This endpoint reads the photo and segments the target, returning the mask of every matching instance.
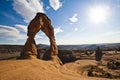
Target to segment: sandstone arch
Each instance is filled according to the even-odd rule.
[[[50,41],[50,50],[51,58],[52,60],[57,62],[61,64],[62,64],[62,63],[58,57],[58,48],[55,41],[54,30],[51,24],[51,22],[49,18],[43,13],[37,13],[33,20],[31,20],[30,24],[28,26],[28,31],[27,35],[28,37],[23,49],[23,50],[20,55],[20,58],[25,59],[32,58],[36,58],[37,52],[36,44],[34,38],[38,31],[39,32],[41,30],[44,32],[49,39]]]

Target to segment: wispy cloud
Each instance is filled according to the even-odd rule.
[[[78,21],[77,15],[78,16],[76,13],[71,17],[69,18],[70,22],[74,23]]]
[[[58,10],[61,6],[62,8],[62,3],[58,0],[49,0],[50,5],[54,10]]]
[[[14,27],[4,25],[0,25],[0,39],[11,40],[15,41],[21,39],[25,39],[26,37],[26,35],[25,34],[21,34],[19,30]]]
[[[44,37],[40,35],[36,35],[35,39],[42,39]]]
[[[27,26],[19,24],[16,24],[15,27],[17,29],[22,32],[28,33],[27,32]]]
[[[13,5],[13,9],[24,18],[24,21],[28,23],[36,14],[38,12],[44,12],[43,6],[43,2],[42,4],[41,0],[14,0]]]
[[[4,16],[10,19],[15,20],[15,17],[14,16],[10,14],[5,12],[1,12]]]
[[[46,6],[46,10],[49,10],[50,8],[50,6]]]
[[[62,27],[58,27],[54,29],[55,35],[61,32],[62,32],[64,31],[60,28]]]
[[[27,39],[27,26],[19,24],[15,24],[17,25],[14,25],[14,27],[12,26],[0,25],[0,39],[11,40],[15,41],[20,40],[21,40],[25,39],[23,40]],[[45,35],[38,34],[37,34],[35,38],[36,39],[44,38],[42,37]],[[60,32],[58,29],[57,33]]]

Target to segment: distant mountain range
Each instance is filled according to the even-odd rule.
[[[58,48],[62,50],[86,50],[84,49],[90,50],[94,50],[98,47],[100,47],[102,49],[109,48],[110,49],[115,48],[119,48],[120,47],[120,43],[105,43],[103,44],[90,44],[76,45],[58,45]],[[40,47],[43,48],[49,48],[49,45],[39,44],[37,46],[39,49]]]
[[[107,49],[120,48],[120,43],[111,43],[107,44],[109,43],[106,43],[102,44],[92,44],[78,45],[60,45],[58,46],[60,50],[61,49],[74,50],[94,50],[98,47],[100,47],[102,49]]]
[[[58,48],[61,50],[95,50],[98,46],[102,49],[115,49],[119,48],[120,50],[120,43],[105,43],[103,44],[92,44],[78,45],[58,45]],[[0,53],[14,52],[21,51],[23,47],[23,45],[0,45]],[[37,47],[39,49],[43,48],[48,49],[49,49],[49,45],[42,44],[38,44]]]

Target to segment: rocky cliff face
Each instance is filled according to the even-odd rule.
[[[0,45],[0,53],[7,53],[20,52],[22,50],[23,46],[21,45]]]

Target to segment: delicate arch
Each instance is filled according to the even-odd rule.
[[[27,34],[28,38],[24,46],[23,50],[20,55],[20,58],[26,58],[24,59],[29,58],[36,58],[37,54],[37,50],[36,45],[34,38],[37,33],[41,30],[44,32],[49,39],[50,43],[50,49],[51,59],[61,64],[63,63],[59,60],[59,59],[57,55],[58,55],[58,48],[55,41],[54,30],[51,24],[51,22],[49,18],[43,13],[37,13],[33,20],[31,20],[30,24],[28,26],[28,32]]]

